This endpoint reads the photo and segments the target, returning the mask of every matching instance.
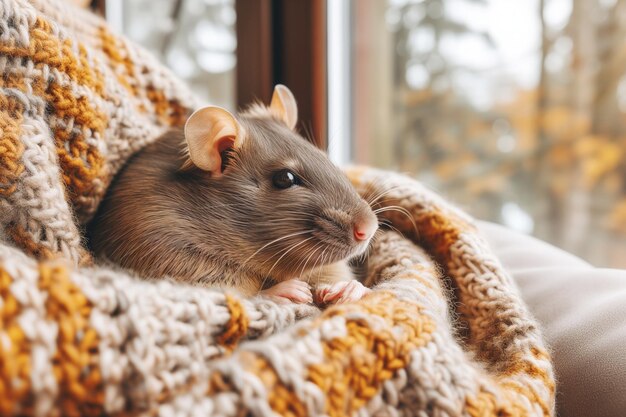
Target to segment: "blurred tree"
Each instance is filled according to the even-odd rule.
[[[450,153],[457,153],[466,148],[472,148],[459,162],[466,164],[471,162],[474,152],[482,153],[481,139],[490,131],[492,122],[498,116],[475,110],[467,100],[454,92],[454,76],[462,73],[473,75],[473,69],[453,62],[443,51],[442,44],[446,37],[475,36],[490,46],[492,42],[487,32],[477,31],[463,22],[451,17],[445,13],[445,0],[406,0],[394,2],[388,11],[395,37],[396,55],[393,77],[396,96],[394,111],[399,128],[395,133],[395,153],[403,170],[415,171],[420,167],[445,161]],[[445,179],[450,179],[455,173],[440,166],[440,174]],[[458,141],[459,136],[476,139],[472,146]],[[484,5],[486,0],[463,0],[469,3]]]
[[[618,254],[626,250],[626,51],[626,0],[571,0],[571,10],[554,0],[538,0],[536,16],[539,28],[536,84],[534,88],[522,88],[503,70],[488,74],[460,64],[446,54],[445,39],[475,37],[498,53],[489,33],[477,29],[464,16],[454,18],[446,11],[463,3],[478,7],[489,6],[493,0],[389,0],[386,19],[394,38],[393,97],[393,140],[398,169],[415,173],[423,180],[465,205],[481,217],[527,227],[543,238],[600,263],[626,267],[626,260]],[[454,81],[460,76],[478,81],[487,79],[495,90],[510,91],[506,100],[498,100],[486,106],[477,106]],[[555,9],[560,15],[558,24],[554,22]]]

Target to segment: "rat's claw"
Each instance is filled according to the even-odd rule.
[[[372,291],[356,280],[352,280],[348,281],[343,281],[337,282],[328,286],[321,287],[315,290],[315,299],[325,304],[338,304],[353,301],[357,301],[370,292]]]
[[[283,302],[290,301],[296,303],[313,303],[313,297],[308,283],[297,279],[292,279],[281,282],[267,289],[260,292],[260,295],[276,298],[278,302]]]

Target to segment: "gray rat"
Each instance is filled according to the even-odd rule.
[[[347,259],[364,253],[378,226],[378,221],[368,203],[359,196],[344,173],[329,160],[327,156],[296,132],[297,110],[295,99],[286,87],[277,85],[270,106],[255,104],[236,117],[223,108],[212,106],[199,109],[190,116],[183,130],[172,130],[132,156],[113,181],[89,228],[90,244],[96,254],[149,277],[170,277],[180,281],[212,287],[234,289],[246,296],[263,294],[297,302],[323,301],[328,303],[360,298],[368,290],[353,278]]]

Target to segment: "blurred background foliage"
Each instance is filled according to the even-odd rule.
[[[352,161],[407,172],[439,191],[472,214],[542,238],[599,265],[626,268],[626,0],[351,0],[351,24],[347,29],[351,43],[351,73]],[[185,79],[204,101],[235,108],[236,23],[235,0],[106,0],[107,14],[118,29],[153,51],[181,77]]]
[[[626,267],[626,0],[401,0],[377,1],[355,1],[355,96],[366,98],[355,100],[355,153],[357,161],[409,172],[444,194],[475,215],[538,236],[597,264]],[[373,87],[378,89],[375,97],[362,91]]]
[[[118,30],[150,50],[178,75],[190,85],[193,91],[201,100],[222,106],[232,107],[235,100],[235,74],[237,41],[235,31],[236,14],[234,0],[107,0],[106,5],[108,18],[116,25]]]

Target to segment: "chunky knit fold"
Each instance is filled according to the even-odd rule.
[[[320,310],[310,305],[280,304],[261,297],[244,299],[232,293],[192,287],[166,280],[150,281],[95,263],[81,235],[112,179],[129,156],[170,127],[181,125],[196,104],[186,87],[144,50],[110,31],[101,19],[58,1],[0,0],[0,333],[0,414],[4,416],[172,415],[263,416],[553,416],[555,387],[551,360],[537,324],[525,306],[513,282],[475,227],[473,219],[407,176],[365,167],[348,168],[348,175],[361,195],[376,196],[382,222],[392,225],[373,241],[365,281],[374,290],[360,301]]]

